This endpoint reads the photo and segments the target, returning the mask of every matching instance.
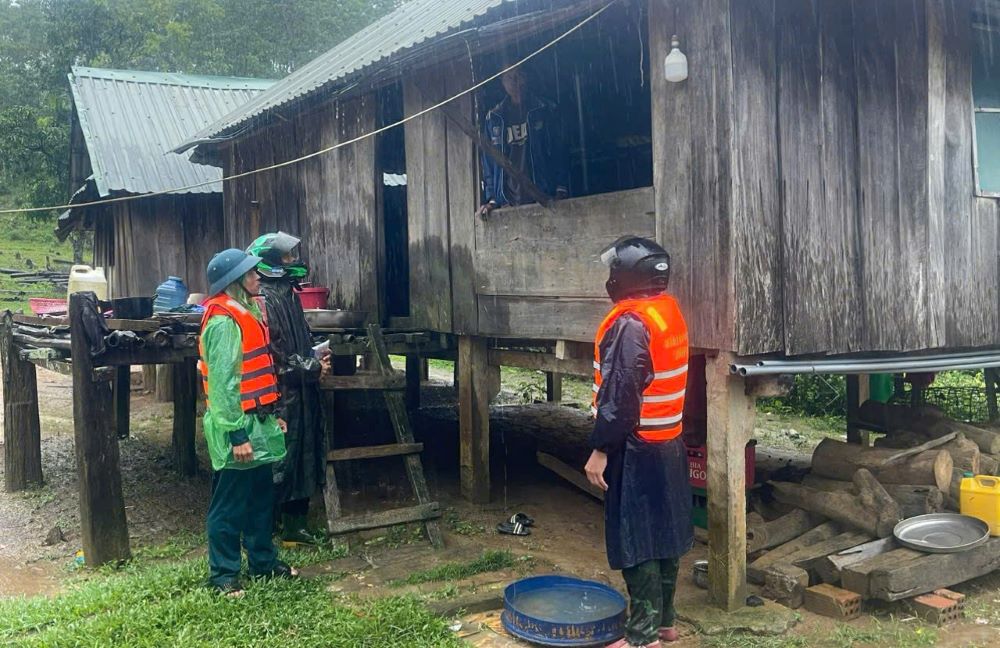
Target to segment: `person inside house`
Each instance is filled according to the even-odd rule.
[[[297,571],[278,559],[272,536],[274,491],[271,465],[285,458],[284,421],[276,416],[280,396],[272,359],[268,347],[268,333],[253,297],[258,294],[260,281],[255,268],[261,259],[237,249],[227,249],[215,255],[206,269],[210,296],[205,302],[201,328],[199,367],[207,400],[204,418],[204,432],[213,470],[211,500],[207,517],[209,585],[228,596],[242,596],[241,571],[241,547],[246,553],[250,576],[257,578],[290,578],[298,575]]]
[[[287,545],[313,545],[322,541],[326,534],[311,530],[307,524],[310,499],[325,482],[327,440],[324,423],[319,378],[330,370],[329,357],[315,358],[312,350],[313,342],[299,297],[294,290],[308,274],[308,267],[298,258],[299,238],[280,231],[259,236],[248,248],[247,253],[261,258],[256,267],[260,280],[265,318],[271,337],[270,347],[282,396],[279,414],[287,422],[286,457],[273,465],[276,511],[275,519],[280,528],[281,540]]]
[[[675,299],[668,292],[671,258],[661,246],[648,239],[625,236],[608,247],[600,257],[610,268],[606,289],[615,304],[598,329],[595,339],[595,367],[593,407],[595,422],[590,441],[592,453],[584,469],[590,482],[604,490],[606,549],[611,568],[622,571],[630,599],[625,638],[611,645],[615,648],[654,648],[677,639],[673,601],[680,557],[690,549],[694,541],[691,517],[692,496],[688,479],[687,453],[681,437],[689,349],[686,323]]]
[[[484,136],[503,156],[545,195],[559,199],[567,197],[569,170],[562,139],[558,132],[558,121],[554,104],[535,95],[530,89],[526,72],[519,66],[508,70],[501,78],[506,97],[486,114]],[[483,201],[479,211],[480,216],[485,217],[498,207],[536,202],[519,178],[508,172],[492,157],[484,151],[481,156]]]

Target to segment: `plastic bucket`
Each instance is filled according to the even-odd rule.
[[[304,287],[296,290],[296,292],[299,296],[303,309],[326,309],[330,290],[324,287]]]

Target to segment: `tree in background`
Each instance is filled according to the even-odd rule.
[[[397,0],[0,0],[0,206],[25,207],[64,203],[74,188],[68,186],[70,101],[67,75],[72,65],[212,75],[281,78],[395,7]]]

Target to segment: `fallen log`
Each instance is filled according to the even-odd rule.
[[[819,578],[822,582],[836,585],[841,582],[841,574],[844,569],[873,557],[890,551],[898,547],[894,537],[887,537],[861,544],[827,556],[816,565],[816,571]]]
[[[841,587],[859,594],[866,600],[873,597],[870,579],[872,573],[880,570],[893,569],[920,559],[928,554],[906,548],[896,548],[861,561],[844,568],[841,573]]]
[[[980,458],[980,466],[981,474],[992,475],[997,475],[1000,470],[1000,462],[996,455],[991,455],[983,453]]]
[[[782,560],[807,547],[829,539],[841,533],[842,529],[840,525],[831,521],[822,524],[792,540],[774,548],[752,562],[747,567],[747,576],[750,581],[757,584],[763,584],[767,570],[773,565],[779,564]]]
[[[936,486],[943,491],[947,490],[953,465],[951,457],[946,451],[930,450],[894,461],[900,451],[892,449],[876,448],[867,448],[827,438],[823,440],[815,449],[812,460],[812,474],[840,480],[852,480],[855,472],[860,468],[865,468],[872,472],[880,482],[888,484],[927,484]]]
[[[938,408],[926,405],[915,407],[883,404],[872,401],[868,401],[860,407],[859,415],[862,420],[871,422],[884,429],[888,435],[915,433],[923,437],[937,438],[953,432],[958,432],[977,444],[982,452],[989,454],[1000,454],[1000,433],[996,430],[968,424],[953,420]]]
[[[824,516],[876,537],[886,537],[891,535],[894,526],[902,517],[900,507],[885,490],[869,470],[862,468],[855,472],[853,480],[857,494],[842,492],[828,492],[792,483],[770,482],[774,490],[774,495],[777,500]]]
[[[924,514],[939,512],[943,510],[945,496],[937,487],[928,485],[883,484],[883,487],[896,502],[900,506],[902,517],[906,518]],[[841,481],[813,475],[808,475],[803,479],[802,484],[808,487],[831,492],[841,492],[858,493],[853,482]]]
[[[824,517],[799,509],[795,509],[789,513],[769,522],[764,522],[762,518],[752,521],[748,517],[747,538],[747,550],[748,554],[781,545],[799,536],[823,522]]]
[[[772,564],[764,573],[764,595],[792,608],[800,607],[803,602],[804,593],[811,580],[818,578],[815,567],[828,555],[870,540],[871,536],[865,533],[845,532],[802,548]]]
[[[976,474],[981,474],[982,453],[978,444],[968,439],[961,433],[957,433],[954,439],[937,447],[946,451],[951,455],[954,468],[971,471]],[[876,448],[907,448],[917,446],[927,441],[927,437],[911,432],[888,435],[877,440],[874,444]]]
[[[871,597],[886,601],[894,601],[926,593],[940,588],[947,587],[987,574],[1000,567],[1000,538],[992,538],[984,544],[969,550],[958,553],[946,554],[921,554],[919,558],[909,561],[897,566],[881,566],[869,572],[868,587]]]

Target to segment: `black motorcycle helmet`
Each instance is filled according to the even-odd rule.
[[[668,253],[657,243],[649,239],[629,235],[618,239],[604,250],[601,255],[601,261],[610,268],[609,277],[606,283],[606,290],[611,299],[616,302],[624,299],[655,295],[666,291],[669,283],[670,269],[670,258]]]

